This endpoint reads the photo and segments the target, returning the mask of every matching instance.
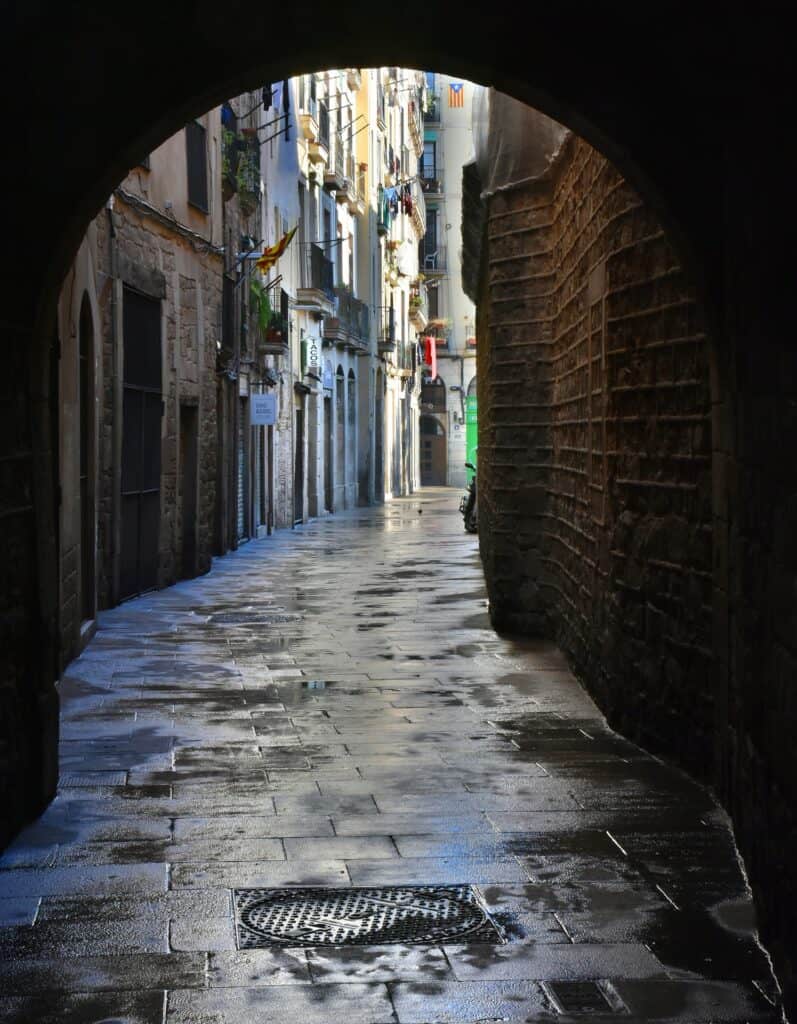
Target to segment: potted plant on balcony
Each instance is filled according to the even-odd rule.
[[[239,139],[235,132],[225,128],[222,133],[222,195],[225,202],[229,200],[235,193],[237,189],[237,174],[240,154]]]
[[[257,209],[260,199],[260,179],[259,148],[256,137],[242,142],[242,150],[239,157],[237,171],[237,188],[239,195],[239,204],[242,215],[248,217]]]
[[[282,344],[284,340],[282,325],[281,321],[276,317],[272,317],[272,320],[266,330],[265,335],[266,341],[273,344]]]

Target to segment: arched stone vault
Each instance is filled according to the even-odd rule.
[[[446,71],[501,89],[563,122],[609,158],[660,218],[701,295],[712,338],[712,457],[716,572],[713,605],[716,728],[713,775],[737,823],[770,943],[794,1005],[793,958],[797,899],[796,856],[773,859],[774,840],[794,834],[797,768],[791,736],[795,723],[794,525],[797,509],[793,453],[797,445],[797,362],[793,338],[794,165],[790,160],[791,37],[783,28],[777,6],[739,14],[718,5],[519,5],[506,0],[476,7],[430,2],[415,10],[371,3],[258,5],[240,0],[123,4],[95,0],[76,5],[18,0],[5,6],[0,71],[7,140],[0,193],[6,255],[0,328],[5,371],[0,383],[2,494],[0,707],[4,726],[0,804],[5,809],[3,839],[52,795],[56,769],[59,626],[57,619],[57,293],[88,223],[130,166],[185,122],[226,97],[300,71],[346,66],[402,65]],[[751,699],[764,688],[769,700]]]

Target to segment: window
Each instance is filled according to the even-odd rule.
[[[423,242],[425,254],[432,254],[437,250],[438,244],[438,210],[433,207],[427,207],[427,220],[426,229]]]
[[[439,288],[436,286],[427,288],[427,296],[428,316],[430,320],[438,319],[440,315]]]
[[[188,203],[206,213],[209,209],[208,198],[208,182],[206,140],[206,128],[197,122],[190,122],[185,128],[187,167],[188,191]]]
[[[424,148],[420,163],[420,176],[425,179],[431,179],[436,177],[436,141],[427,139],[424,143]]]

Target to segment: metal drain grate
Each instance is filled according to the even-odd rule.
[[[471,885],[451,886],[393,886],[341,889],[321,888],[267,889],[243,889],[234,891],[238,947],[242,949],[275,946],[319,946],[438,943],[442,942],[503,943],[502,937],[479,902]]]
[[[617,1006],[609,1000],[603,990],[597,983],[590,981],[560,981],[543,983],[543,986],[557,1011],[562,1014],[599,1012],[604,1014],[617,1011]]]

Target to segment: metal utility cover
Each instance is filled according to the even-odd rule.
[[[604,1014],[616,1011],[617,1007],[607,998],[606,994],[598,984],[592,981],[557,981],[544,983],[543,987],[547,992],[559,1013],[574,1014],[598,1012]]]
[[[238,948],[340,946],[387,944],[438,944],[443,942],[500,943],[504,941],[470,885],[449,886],[397,886],[337,888],[248,888],[234,891]]]

